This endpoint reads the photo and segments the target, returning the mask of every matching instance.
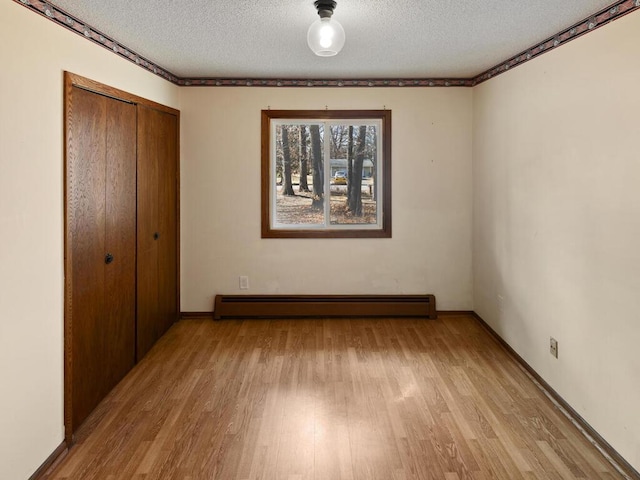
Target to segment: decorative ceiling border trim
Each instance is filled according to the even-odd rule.
[[[181,78],[177,84],[181,86],[204,86],[265,87],[379,87],[469,87],[473,86],[473,79],[445,79],[441,78],[427,79],[265,79],[243,78]]]
[[[177,85],[180,78],[146,58],[130,49],[86,23],[56,6],[41,0],[13,0],[18,3],[41,15],[57,24],[82,36],[88,40],[107,49],[121,57]]]
[[[610,6],[541,42],[527,49],[473,78],[473,86],[477,85],[506,72],[511,69],[565,44],[583,35],[591,32],[615,20],[640,8],[640,0],[619,0]]]
[[[239,87],[368,87],[472,87],[491,79],[583,35],[591,32],[640,8],[640,0],[618,0],[608,7],[549,38],[500,63],[472,78],[394,79],[282,79],[242,78],[199,78],[179,77],[130,49],[86,23],[44,0],[12,0],[17,3],[100,46],[178,86]]]

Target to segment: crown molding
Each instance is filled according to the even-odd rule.
[[[56,6],[42,0],[12,0],[34,12],[100,46],[150,72],[178,86],[193,87],[298,87],[306,88],[321,87],[355,87],[359,88],[380,87],[473,87],[508,71],[554,49],[610,23],[640,8],[640,0],[618,0],[608,7],[564,30],[498,64],[474,77],[466,78],[367,78],[354,79],[350,78],[337,79],[245,78],[200,78],[180,77],[130,49],[124,45]]]

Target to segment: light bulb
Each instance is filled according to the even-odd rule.
[[[344,45],[345,41],[345,33],[343,28],[340,23],[330,17],[324,17],[314,22],[309,28],[307,37],[308,45],[315,54],[319,56],[333,56],[340,52]]]
[[[334,34],[334,30],[332,25],[322,25],[320,29],[319,36],[319,42],[322,47],[326,49],[332,46]]]

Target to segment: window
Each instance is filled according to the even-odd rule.
[[[391,237],[391,112],[387,110],[328,110],[312,111],[262,110],[262,238],[302,238]]]

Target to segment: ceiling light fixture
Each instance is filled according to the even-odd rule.
[[[311,25],[308,31],[307,38],[308,44],[311,50],[318,56],[334,56],[341,51],[345,42],[345,33],[343,28],[340,23],[331,18],[336,7],[336,2],[332,0],[316,0],[314,3],[318,11],[320,18]]]

